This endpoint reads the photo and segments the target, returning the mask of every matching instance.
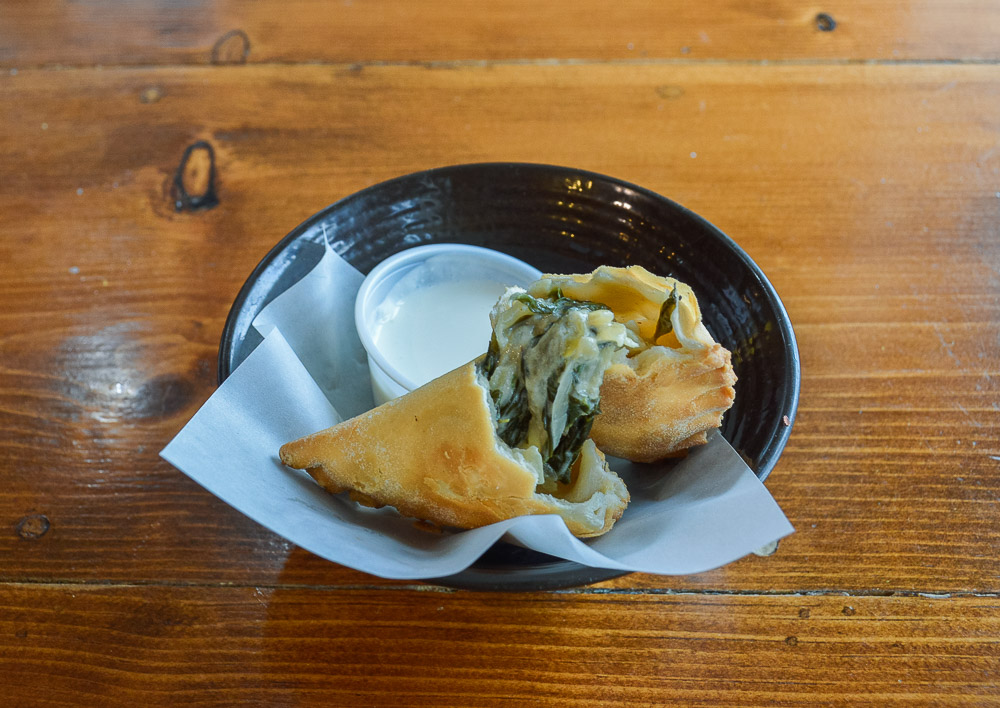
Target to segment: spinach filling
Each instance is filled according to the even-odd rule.
[[[544,298],[537,298],[522,292],[505,297],[493,313],[494,333],[487,353],[480,365],[482,374],[488,379],[497,418],[497,433],[506,444],[514,448],[536,447],[541,455],[545,482],[570,483],[573,465],[599,411],[599,393],[604,373],[618,351],[639,345],[625,327],[614,321],[612,312],[605,305],[566,298],[557,290]]]
[[[664,301],[661,306],[653,339],[654,344],[662,335],[671,333],[673,331],[672,316],[681,299],[675,287]]]

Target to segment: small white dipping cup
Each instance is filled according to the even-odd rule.
[[[468,349],[469,326],[488,330],[491,304],[482,311],[469,306],[475,293],[481,302],[484,290],[495,286],[498,297],[505,287],[518,286],[525,287],[542,276],[541,271],[511,256],[486,248],[460,244],[435,244],[411,248],[389,257],[374,268],[364,280],[356,298],[355,317],[358,334],[367,354],[373,393],[377,405],[416,389],[436,377],[417,370],[427,366],[407,366],[408,363],[426,362],[444,347],[454,346]],[[379,346],[381,330],[395,318],[405,306],[406,299],[433,286],[443,286],[460,296],[463,288],[468,287],[470,297],[455,303],[456,307],[441,310],[434,332],[418,332],[406,342],[406,350],[383,351]],[[486,352],[489,342],[489,334],[478,351],[468,352],[469,358],[452,363],[457,367]],[[447,372],[447,368],[435,373],[439,375]]]

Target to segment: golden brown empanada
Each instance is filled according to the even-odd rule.
[[[596,412],[602,375],[609,364],[638,342],[608,309],[577,303],[549,306],[514,288],[501,299],[505,325],[495,337],[487,355],[349,421],[282,446],[279,456],[284,464],[307,471],[321,486],[335,493],[349,490],[358,502],[373,506],[391,505],[403,514],[444,526],[471,528],[526,514],[559,514],[573,534],[584,538],[605,533],[621,515],[629,500],[628,490],[587,435]],[[560,364],[554,368],[543,366],[553,352],[560,352]]]
[[[601,391],[601,412],[594,422],[590,437],[607,453],[635,461],[647,462],[681,454],[688,448],[706,442],[706,431],[719,426],[723,415],[734,402],[736,377],[732,369],[730,352],[716,342],[705,328],[696,298],[690,287],[674,279],[656,276],[640,266],[617,268],[603,266],[586,275],[547,275],[529,287],[528,292],[538,298],[559,296],[604,304],[614,312],[615,320],[627,326],[642,344],[606,370]]]

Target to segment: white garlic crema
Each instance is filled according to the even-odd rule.
[[[413,390],[481,356],[487,347],[491,336],[489,312],[509,285],[528,285],[542,276],[537,269],[508,255],[487,249],[463,244],[432,244],[405,250],[383,261],[368,274],[358,292],[355,310],[357,331],[367,353],[374,402],[380,404]]]

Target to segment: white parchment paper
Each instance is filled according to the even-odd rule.
[[[633,501],[609,534],[584,542],[572,536],[558,516],[521,517],[467,532],[428,533],[390,509],[372,510],[322,490],[305,472],[285,468],[277,458],[280,445],[370,409],[372,401],[365,355],[353,323],[354,298],[363,276],[329,249],[318,265],[304,278],[266,307],[253,323],[265,339],[215,393],[161,453],[165,459],[224,501],[288,540],[328,560],[386,578],[417,579],[446,576],[464,570],[501,537],[542,552],[595,567],[663,574],[690,574],[724,565],[794,531],[769,492],[720,434],[712,435],[708,444],[692,451],[685,460],[657,465],[637,465],[608,458],[628,486]]]

